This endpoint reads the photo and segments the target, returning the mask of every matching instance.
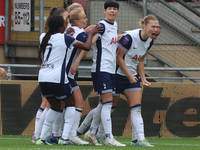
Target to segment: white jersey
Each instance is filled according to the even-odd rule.
[[[109,22],[105,20],[101,20],[99,23],[104,29],[102,33],[95,34],[100,37],[99,38],[96,42],[93,47],[93,62],[91,72],[107,72],[113,74],[115,74],[116,68],[116,57],[117,43],[118,37],[117,24],[116,20],[114,23],[109,23]]]
[[[79,54],[79,50],[78,52],[77,48],[73,47],[71,47],[69,51],[67,53],[67,65],[66,72],[68,73],[68,77],[71,77],[69,78],[74,79],[74,75],[71,74],[70,70],[71,66],[74,62],[78,56]],[[73,27],[75,34],[74,32],[73,37],[77,40],[82,42],[86,42],[87,36],[87,32],[86,34],[83,28],[81,29],[76,26],[71,26],[72,29]]]
[[[67,31],[71,26],[71,24],[69,22],[68,25],[65,30],[64,33],[67,33]]]
[[[73,38],[66,34],[56,33],[57,34],[52,34],[48,42],[47,46],[45,50],[44,57],[43,61],[41,65],[41,69],[39,70],[39,74],[38,81],[41,82],[63,83],[67,83],[69,82],[68,79],[65,69],[66,69],[66,59],[68,48],[74,45],[77,41]],[[42,33],[40,37],[40,42],[41,44],[42,40],[46,33]]]
[[[137,74],[136,70],[139,63],[139,59],[143,56],[144,56],[146,52],[150,49],[153,44],[154,40],[153,40],[150,38],[149,37],[146,41],[142,40],[141,35],[141,29],[134,29],[136,30],[128,31],[127,31],[125,35],[121,38],[119,42],[119,46],[125,51],[127,52],[124,57],[124,60],[127,68],[130,73],[130,74],[135,75]],[[126,76],[120,67],[117,70],[117,74],[119,74],[125,76]]]

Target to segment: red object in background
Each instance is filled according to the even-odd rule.
[[[90,0],[72,0],[72,3],[79,3],[83,6],[85,13],[86,11],[86,2]]]
[[[4,44],[5,42],[5,37],[4,39],[5,33],[5,0],[0,0],[0,44]]]

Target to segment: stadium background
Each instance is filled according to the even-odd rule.
[[[199,78],[199,71],[194,71],[190,69],[183,71],[176,71],[160,70],[159,67],[197,68],[200,66],[199,51],[200,40],[199,36],[200,27],[199,10],[200,6],[199,2],[189,2],[185,3],[178,0],[172,2],[168,2],[161,0],[148,0],[145,8],[143,1],[127,0],[126,1],[120,0],[120,12],[117,18],[119,33],[139,27],[137,23],[146,14],[151,13],[158,17],[162,30],[161,34],[153,46],[146,59],[145,67],[157,67],[157,71],[146,70],[146,75],[153,84],[151,88],[145,89],[143,95],[142,112],[144,119],[146,136],[171,137],[198,137],[200,128],[199,123],[200,119]],[[1,0],[1,4],[5,3],[5,37],[1,38],[0,51],[0,64],[20,64],[39,65],[37,57],[39,35],[41,31],[40,24],[41,18],[40,14],[41,6],[44,13],[44,22],[50,8],[54,6],[65,8],[73,2],[78,2],[82,4],[86,12],[88,19],[88,25],[92,24],[96,24],[99,20],[104,18],[103,8],[104,0],[97,1],[81,0],[74,0],[70,1],[66,0],[30,0],[31,4],[31,14],[30,18],[31,26],[29,32],[14,31],[15,15],[13,11],[13,0],[6,1]],[[32,135],[34,128],[34,117],[41,101],[40,91],[38,87],[37,78],[38,68],[13,67],[12,66],[13,81],[4,81],[0,75],[0,80],[1,120],[1,134],[24,135]],[[98,97],[94,93],[90,76],[90,70],[92,54],[91,51],[86,59],[80,63],[83,69],[79,70],[79,82],[86,104],[82,117],[97,105]],[[113,114],[113,131],[115,136],[131,136],[131,132],[128,106],[123,95],[116,110]]]

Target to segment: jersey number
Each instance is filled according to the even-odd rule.
[[[45,62],[47,62],[51,53],[52,49],[52,44],[49,44],[48,42],[47,47],[49,50],[47,56],[45,60]]]

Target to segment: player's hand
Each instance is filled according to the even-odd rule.
[[[95,26],[96,25],[91,25],[87,27],[84,31],[87,33],[92,30]]]
[[[76,32],[75,31],[73,28],[69,27],[66,33],[67,34],[71,36],[74,36],[72,35]]]
[[[2,68],[0,68],[0,74],[2,74],[3,78],[6,78],[7,74],[5,70]]]
[[[150,87],[151,85],[151,83],[146,80],[144,81],[142,81],[143,87]]]
[[[75,75],[76,71],[77,72],[79,65],[80,64],[75,61],[72,66],[71,65],[70,71],[72,75]]]
[[[136,83],[138,80],[139,79],[135,76],[132,75],[128,77],[130,83]]]
[[[98,25],[97,25],[92,29],[91,29],[89,33],[92,33],[92,35],[96,35],[94,34],[99,33],[103,32],[103,27]]]

